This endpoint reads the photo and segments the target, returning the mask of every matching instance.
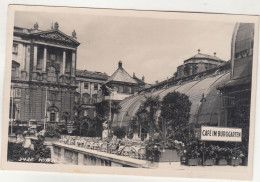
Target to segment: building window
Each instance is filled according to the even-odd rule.
[[[122,93],[123,93],[123,86],[119,86],[119,91],[117,92]]]
[[[12,50],[13,54],[18,54],[18,44],[13,44],[13,49]]]
[[[74,99],[75,103],[78,103],[80,98],[80,94],[79,93],[75,93],[75,101]]]
[[[98,90],[98,84],[94,84],[94,90]]]
[[[65,72],[69,74],[71,71],[71,62],[67,59],[66,58],[65,68]]]
[[[12,67],[12,77],[14,78],[18,77],[18,72],[16,67]]]
[[[15,96],[13,97],[17,98],[20,98],[21,96],[21,89],[19,88],[15,88],[15,94],[14,92]]]
[[[86,93],[84,94],[83,95],[83,101],[86,105],[87,104],[90,102],[90,95]]]
[[[57,93],[55,92],[50,92],[50,100],[54,101],[58,98],[55,97],[57,97]]]
[[[92,95],[93,104],[94,103],[98,102],[97,101],[97,94],[96,94]]]
[[[131,93],[131,87],[127,86],[124,86],[124,93]]]
[[[50,113],[50,121],[56,121],[56,113],[54,112],[52,113]]]
[[[84,89],[89,89],[89,84],[90,83],[86,82],[84,84]]]

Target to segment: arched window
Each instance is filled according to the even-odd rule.
[[[58,122],[59,118],[58,120],[59,116],[59,110],[56,106],[52,106],[48,108],[47,111],[47,115],[48,121],[53,122]]]
[[[74,96],[76,96],[74,98],[74,102],[77,103],[78,103],[80,98],[80,95],[77,91]]]

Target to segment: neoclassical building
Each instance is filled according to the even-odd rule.
[[[57,22],[48,30],[40,30],[37,22],[32,29],[24,28],[15,26],[13,32],[12,68],[11,81],[10,120],[31,121],[41,124],[45,122],[59,122],[63,120],[63,115],[73,115],[72,107],[74,102],[74,97],[77,86],[76,85],[76,77],[77,47],[81,44],[77,41],[75,29],[72,33],[72,36],[67,35],[60,30],[59,29],[59,25]]]

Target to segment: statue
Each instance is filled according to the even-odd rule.
[[[39,26],[37,22],[34,24],[34,29],[38,30],[38,28]]]
[[[57,30],[58,30],[59,26],[58,22],[55,22],[54,25],[54,29]]]
[[[75,29],[72,33],[72,37],[75,38],[77,38],[76,35]]]

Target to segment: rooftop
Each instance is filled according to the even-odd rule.
[[[77,69],[76,72],[76,76],[79,77],[90,78],[103,80],[107,80],[109,76],[105,73],[98,72],[94,71],[82,70]]]
[[[137,81],[130,76],[123,68],[122,66],[122,62],[120,60],[118,64],[118,69],[110,76],[106,82],[107,83],[112,81],[121,82],[135,84],[137,84]]]
[[[204,54],[200,53],[200,49],[198,49],[198,53],[192,57],[187,59],[188,60],[183,61],[186,62],[190,60],[197,59],[205,59],[214,61],[221,62],[221,63],[226,62],[216,56],[216,55],[215,51],[213,57],[212,55]]]

